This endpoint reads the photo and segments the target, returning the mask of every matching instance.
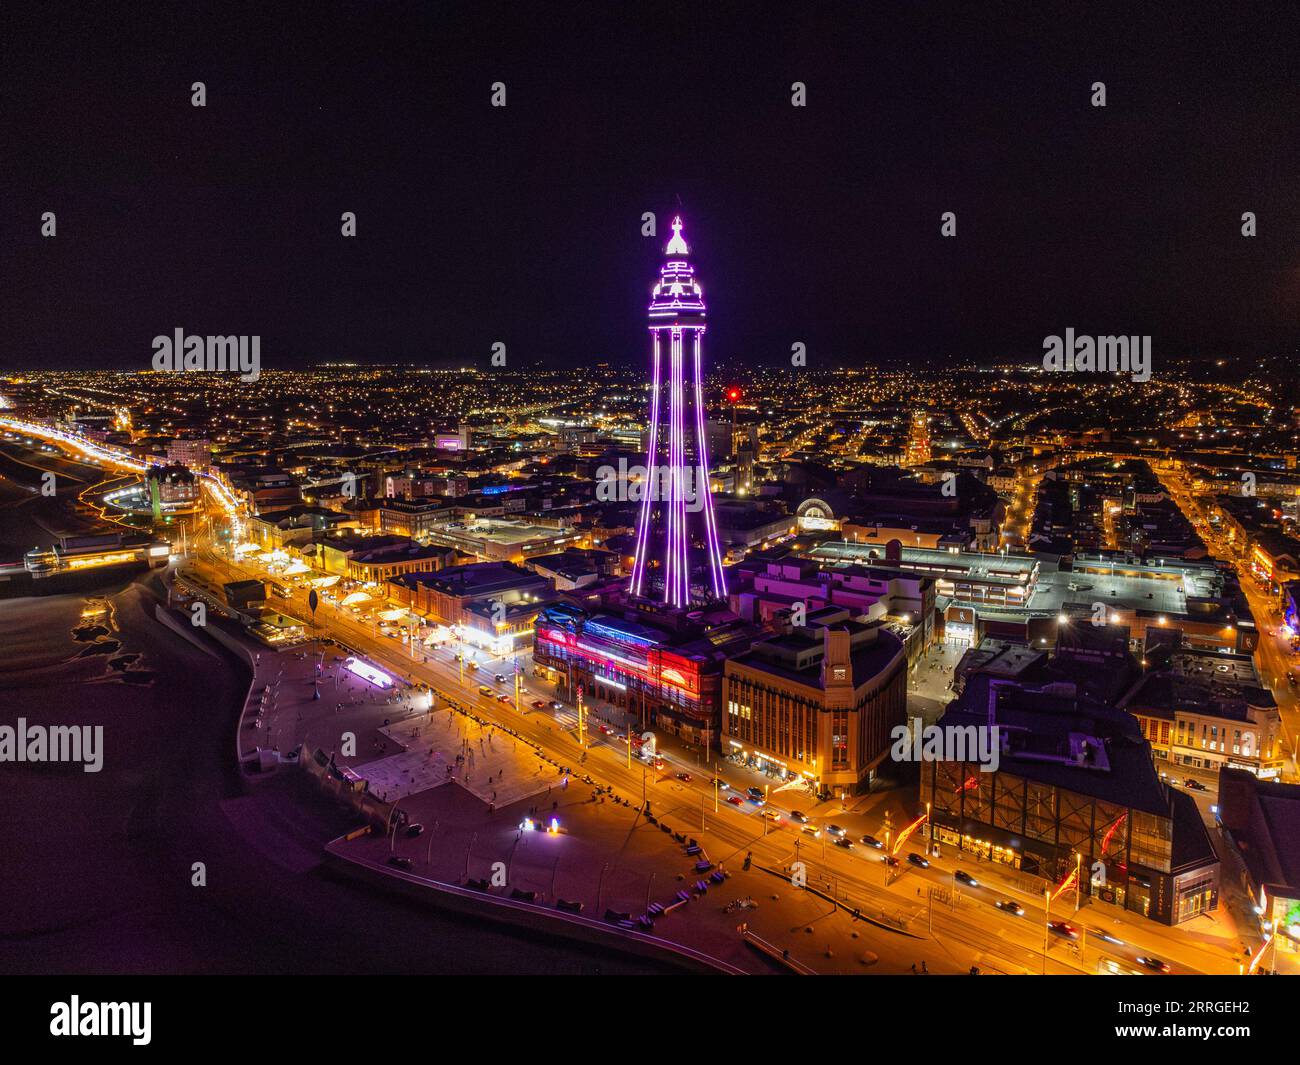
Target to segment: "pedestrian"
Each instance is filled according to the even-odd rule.
[[[923,960],[921,964],[921,968],[922,974],[928,974],[928,968],[926,962]]]
[[[911,970],[914,975],[917,974],[917,967],[914,961],[911,965]]]

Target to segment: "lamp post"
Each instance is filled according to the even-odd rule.
[[[1050,887],[1044,887],[1045,908],[1044,929],[1043,952],[1043,975],[1046,975],[1046,966],[1050,928],[1050,915],[1051,893]]]

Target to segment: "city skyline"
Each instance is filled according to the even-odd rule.
[[[1040,1048],[1066,1031],[1083,1047],[1189,1038],[1225,1049],[1287,1026],[1286,985],[1245,977],[1300,974],[1300,229],[1295,10],[1234,12],[1196,3],[1122,10],[821,4],[808,8],[484,3],[4,13],[5,193],[0,202],[0,769],[9,812],[1,832],[0,972],[20,981],[0,1020],[41,1040],[188,1046],[415,1053],[443,1036],[441,1013],[406,1009],[412,977],[859,976],[880,1020],[943,1010],[950,991]],[[481,982],[451,1024],[494,1032],[514,1002]],[[971,1054],[984,1028],[960,1024],[905,1034],[913,1051]],[[339,976],[278,1008],[284,977]],[[1091,974],[1180,980],[1079,986]],[[927,976],[1042,978],[935,984]]]

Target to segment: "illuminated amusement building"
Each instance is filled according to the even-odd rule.
[[[652,345],[652,384],[646,467],[636,536],[630,590],[634,597],[651,595],[673,608],[725,598],[722,555],[709,484],[709,467],[702,376],[702,346],[706,314],[702,291],[690,263],[680,218],[675,218],[658,283],[654,287],[648,314]],[[707,558],[707,573],[693,581],[691,558],[694,544],[702,544]]]

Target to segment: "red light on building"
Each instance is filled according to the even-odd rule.
[[[734,404],[740,401],[742,393],[740,387],[732,386],[727,389],[726,395],[727,401]]]

